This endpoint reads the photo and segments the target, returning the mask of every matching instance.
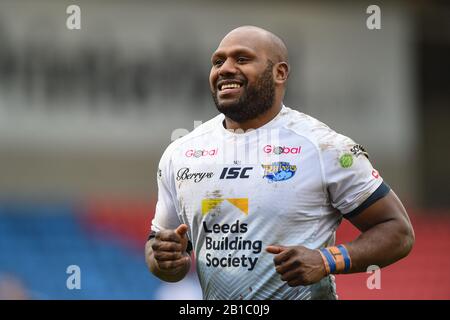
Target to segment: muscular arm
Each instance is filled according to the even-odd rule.
[[[345,245],[351,258],[351,268],[345,273],[365,272],[370,265],[376,265],[381,268],[397,261],[404,257],[411,251],[414,241],[414,232],[404,207],[392,190],[386,196],[380,199],[364,210],[358,215],[348,220],[362,232],[357,239]],[[318,250],[312,250],[302,246],[288,246],[273,245],[266,248],[268,252],[274,254],[274,262],[276,270],[281,276],[281,280],[286,281],[289,286],[308,285],[319,281],[327,275],[324,263]]]
[[[412,226],[406,211],[401,202],[392,190],[387,195],[377,201],[355,217],[348,220],[363,233],[355,240],[346,245],[352,262],[352,266],[348,273],[361,272],[365,272],[368,266],[373,265],[383,267],[393,263],[408,255],[412,248],[415,238]]]

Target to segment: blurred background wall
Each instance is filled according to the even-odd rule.
[[[397,288],[419,275],[420,262],[427,256],[429,244],[438,243],[447,251],[450,244],[449,217],[450,200],[448,184],[450,153],[448,149],[450,105],[450,6],[440,1],[359,1],[306,1],[241,2],[195,1],[58,1],[54,0],[24,1],[0,0],[0,296],[42,299],[100,298],[155,299],[193,290],[193,297],[199,297],[194,273],[184,289],[168,289],[147,272],[142,253],[154,208],[156,193],[156,166],[162,153],[174,135],[185,133],[217,114],[209,92],[208,79],[211,54],[227,31],[241,25],[256,25],[272,31],[284,39],[289,49],[292,68],[285,104],[315,117],[367,147],[375,166],[404,202],[417,224],[417,246],[410,258],[418,268],[405,278],[403,265],[386,268],[390,285]],[[418,284],[409,290],[354,291],[365,279],[342,277],[342,298],[450,298],[450,281],[431,281],[425,289]],[[84,289],[68,291],[66,268],[72,264],[80,265]],[[381,7],[381,30],[368,30],[366,7],[375,3]],[[68,30],[66,8],[73,3],[81,7],[81,30]],[[431,279],[449,279],[442,270],[429,270]],[[340,235],[344,239],[353,235],[352,227],[344,225]],[[436,264],[450,264],[436,253]]]

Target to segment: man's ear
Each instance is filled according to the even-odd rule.
[[[284,83],[287,81],[289,74],[289,67],[288,63],[284,62],[278,62],[274,67],[274,74],[275,80],[274,78],[275,83],[283,84]]]

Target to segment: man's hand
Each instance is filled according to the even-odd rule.
[[[292,287],[303,285],[309,285],[319,281],[326,276],[326,270],[320,253],[316,250],[312,250],[302,246],[290,246],[288,247],[272,245],[267,247],[266,251],[275,255],[274,260],[276,270],[281,276],[281,280],[285,281]]]
[[[149,243],[147,252],[148,262],[150,269],[155,275],[163,280],[173,282],[181,280],[189,270],[191,261],[189,255],[186,251],[188,243],[188,239],[186,235],[188,228],[186,224],[182,224],[176,230],[164,230],[156,233],[156,235],[154,239],[148,242]]]

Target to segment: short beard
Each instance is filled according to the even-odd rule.
[[[275,84],[273,80],[273,70],[274,63],[268,59],[268,65],[254,86],[250,86],[245,90],[240,98],[236,103],[226,106],[221,105],[218,101],[217,94],[217,87],[212,93],[213,99],[219,112],[223,113],[227,117],[236,122],[240,123],[257,118],[267,112],[273,105],[275,98]]]

